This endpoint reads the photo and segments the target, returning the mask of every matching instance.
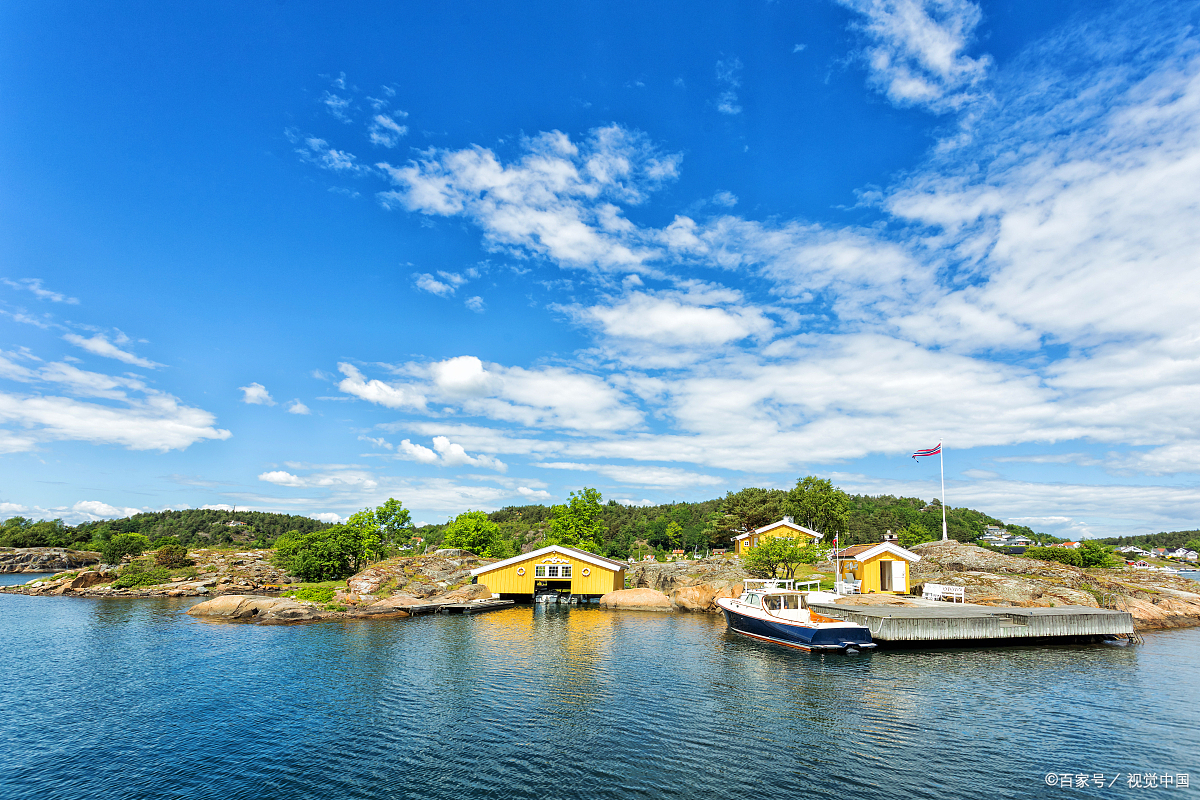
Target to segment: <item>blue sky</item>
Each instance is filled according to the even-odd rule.
[[[751,485],[787,487],[804,474],[826,475],[850,492],[937,496],[937,463],[907,457],[945,437],[947,500],[1061,536],[1086,537],[1192,528],[1200,524],[1200,320],[1200,207],[1200,4],[830,0],[724,3],[363,3],[352,9],[287,0],[271,3],[5,3],[0,31],[0,514],[84,520],[171,507],[215,506],[340,517],[394,495],[430,523],[469,509],[558,500],[585,484],[625,503],[700,500]]]

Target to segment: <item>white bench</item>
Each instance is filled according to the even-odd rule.
[[[840,581],[836,581],[834,589],[835,593],[841,595],[860,594],[861,586],[861,580],[844,580]]]
[[[961,602],[965,602],[965,587],[930,583],[926,583],[923,588],[923,599],[932,600],[947,600]]]

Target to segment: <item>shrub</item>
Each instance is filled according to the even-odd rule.
[[[306,582],[316,582],[341,579],[353,574],[358,570],[366,555],[361,533],[358,529],[343,525],[335,525],[325,529],[301,535],[290,533],[280,537],[276,542],[276,552],[275,563]]]
[[[328,603],[332,601],[336,592],[335,588],[329,587],[310,586],[301,588],[292,592],[285,593],[285,596],[289,596],[297,600],[321,603]]]
[[[191,566],[195,563],[187,557],[187,549],[183,546],[179,544],[166,544],[159,547],[156,554],[155,562],[157,566],[169,568],[177,568]]]
[[[1073,549],[1045,547],[1028,547],[1023,554],[1023,557],[1038,560],[1061,563],[1078,567],[1083,567],[1082,557],[1079,551]]]
[[[143,561],[134,561],[122,569],[119,576],[112,584],[113,588],[130,588],[163,584],[171,581],[170,571],[164,567],[151,567]]]
[[[103,544],[100,551],[105,562],[109,564],[117,564],[126,555],[134,557],[139,556],[149,548],[150,544],[147,538],[139,534],[121,534],[111,538]]]

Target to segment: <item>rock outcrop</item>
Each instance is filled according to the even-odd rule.
[[[78,569],[99,564],[101,560],[100,554],[88,551],[81,551],[59,548],[39,547],[41,548],[0,548],[0,573],[47,573]]]
[[[639,562],[627,568],[627,576],[635,587],[655,590],[666,595],[674,608],[680,611],[713,613],[720,611],[714,600],[719,597],[735,597],[741,594],[743,581],[751,575],[732,559],[714,557],[706,559],[669,562]]]
[[[1200,625],[1200,584],[1185,578],[1158,572],[1127,569],[1082,569],[1068,565],[1011,556],[956,542],[935,541],[914,546],[912,550],[923,557],[912,568],[913,592],[918,593],[925,582],[964,586],[967,602],[995,606],[1049,607],[1061,605],[1075,605],[1126,610],[1132,614],[1136,629],[1143,630]]]
[[[671,600],[665,593],[647,588],[636,588],[612,591],[602,596],[599,603],[600,607],[614,610],[663,611],[669,612],[674,610]]]
[[[356,595],[366,601],[373,601],[391,594],[403,594],[422,599],[432,599],[470,583],[472,569],[491,563],[493,560],[481,558],[462,550],[439,550],[433,555],[394,558],[372,565],[347,579],[347,594]]]

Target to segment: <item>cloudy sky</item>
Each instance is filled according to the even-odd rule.
[[[339,517],[394,495],[430,523],[465,510],[559,500],[584,484],[629,503],[706,499],[750,485],[787,487],[804,474],[826,475],[850,492],[937,496],[937,462],[908,456],[945,440],[947,501],[1072,538],[1198,527],[1200,510],[1200,2],[869,0],[649,3],[356,3],[353,9],[298,0],[254,3],[13,3],[0,9],[0,514],[85,520],[146,510],[208,505]]]

